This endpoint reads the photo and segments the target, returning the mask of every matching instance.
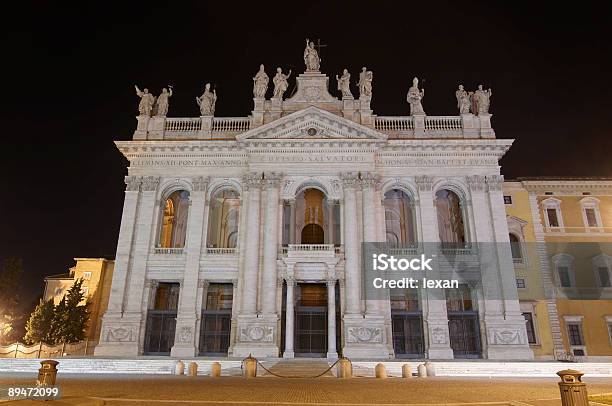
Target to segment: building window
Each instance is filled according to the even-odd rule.
[[[575,356],[586,356],[586,348],[583,333],[583,316],[579,315],[565,315],[563,316],[566,326],[567,339],[569,344],[571,354]]]
[[[513,204],[512,203],[512,196],[508,195],[505,195],[503,196],[504,200],[504,204],[509,205]]]
[[[87,296],[89,292],[89,287],[83,287],[82,290],[83,296],[86,297],[87,297]]]
[[[83,279],[86,280],[90,280],[92,275],[92,272],[84,272],[83,275]]]
[[[580,323],[568,323],[567,326],[568,334],[568,338],[570,346],[583,346],[584,344],[581,325]]]
[[[183,248],[185,243],[187,224],[187,218],[189,206],[189,192],[181,190],[174,192],[167,197],[162,208],[161,225],[159,240],[159,247],[166,248]]]
[[[529,312],[524,312],[522,313],[526,321],[526,329],[528,341],[529,344],[537,344],[537,342],[535,330],[535,326],[534,322],[533,313]]]
[[[585,214],[587,222],[587,226],[590,227],[597,227],[598,225],[595,213],[595,210],[592,208],[586,208],[585,210]]]
[[[236,248],[238,241],[238,232],[240,217],[240,196],[238,192],[232,189],[220,189],[214,193],[211,198],[209,214],[207,248]]]
[[[387,243],[395,246],[400,245],[412,245],[416,243],[416,230],[414,218],[414,213],[412,200],[403,190],[393,189],[385,193],[383,203],[385,211],[385,217],[386,237]]]
[[[563,221],[561,213],[561,200],[554,198],[549,198],[542,201],[542,205],[545,214],[544,218],[546,227],[551,228],[559,228],[562,232],[563,225]]]
[[[582,208],[583,220],[587,233],[592,228],[600,229],[596,231],[602,231],[601,229],[603,226],[601,215],[599,208],[599,200],[593,197],[586,197],[582,199],[581,198],[580,203]]]
[[[436,192],[435,197],[435,203],[437,215],[439,236],[441,243],[445,246],[459,248],[463,248],[466,243],[466,232],[462,204],[461,200],[457,194],[447,189],[443,189]]]
[[[516,235],[511,233],[509,236],[511,251],[512,256],[514,264],[515,263],[522,263],[523,261],[523,257],[521,244],[520,240]]]
[[[610,272],[608,268],[606,267],[599,267],[598,269],[599,285],[601,287],[611,287]]]
[[[576,286],[575,279],[575,274],[573,266],[574,259],[572,256],[565,254],[558,254],[552,257],[552,258],[554,272],[555,284],[558,287],[564,288],[568,288]]]
[[[516,280],[516,284],[517,288],[521,289],[525,289],[526,287],[526,283],[524,278],[517,278]]]
[[[569,272],[569,268],[566,266],[560,266],[558,268],[557,267],[559,279],[559,283],[561,287],[571,287],[571,282]]]
[[[559,223],[556,209],[548,209],[546,210],[548,221],[548,226],[551,227],[559,227]]]
[[[612,287],[612,257],[605,254],[600,254],[592,259],[593,265],[593,269],[595,280],[595,285],[601,288],[608,288]]]

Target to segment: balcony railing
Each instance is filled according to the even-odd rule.
[[[244,132],[249,130],[250,126],[250,121],[249,117],[222,117],[218,118],[214,118],[212,124],[212,133],[239,133]]]
[[[427,116],[425,119],[425,130],[446,131],[462,131],[462,121],[461,117],[453,116]]]
[[[206,253],[210,255],[233,255],[238,253],[238,248],[206,248]]]
[[[183,254],[184,248],[169,248],[156,247],[154,248],[154,252],[155,254],[168,255],[179,255]]]
[[[377,116],[375,119],[375,129],[382,131],[414,131],[414,122],[412,116],[399,116],[395,117],[391,116]]]
[[[183,133],[195,133],[200,131],[201,127],[201,121],[199,117],[197,118],[166,118],[165,125],[165,132],[173,135]]]

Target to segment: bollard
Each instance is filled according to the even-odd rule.
[[[402,367],[402,377],[405,378],[411,378],[412,376],[411,365],[409,364],[404,364]]]
[[[381,379],[387,379],[387,371],[385,365],[381,363],[378,363],[375,367],[375,374],[376,378]]]
[[[175,374],[178,375],[184,375],[185,366],[183,361],[180,360],[176,362],[175,367]]]
[[[42,366],[39,371],[37,382],[37,386],[47,387],[48,386],[54,386],[55,384],[58,370],[57,369],[58,362],[54,360],[44,360],[40,362]]]
[[[198,372],[198,366],[197,362],[190,362],[188,365],[188,376],[197,376]]]
[[[435,369],[434,364],[428,361],[424,363],[426,369],[426,373],[428,377],[434,377],[435,375]]]
[[[589,406],[586,384],[580,380],[584,373],[574,370],[568,369],[557,372],[557,375],[561,377],[561,382],[558,383],[560,391],[562,406]]]
[[[351,361],[347,358],[342,358],[338,360],[337,373],[337,377],[340,378],[352,378],[352,365]]]
[[[427,373],[426,366],[423,364],[419,364],[417,368],[417,376],[423,378],[423,377],[427,377]]]
[[[257,375],[257,359],[249,355],[249,357],[245,358],[242,363],[242,369],[243,377],[247,378],[255,378]]]
[[[213,362],[211,365],[211,377],[212,377],[216,378],[221,376],[221,364],[218,362]]]

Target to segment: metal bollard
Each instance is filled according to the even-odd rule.
[[[188,375],[191,376],[197,376],[198,372],[198,366],[197,362],[190,362],[188,365]]]
[[[352,378],[352,365],[351,361],[347,358],[342,358],[338,360],[337,373],[337,377],[340,378]]]
[[[37,382],[37,386],[47,387],[48,386],[54,386],[56,382],[57,372],[58,372],[57,368],[58,362],[54,360],[44,360],[40,362],[42,366],[39,371]]]
[[[375,374],[376,378],[381,379],[385,379],[388,377],[386,368],[384,364],[380,363],[378,363],[375,367]]]
[[[180,360],[176,362],[175,367],[175,371],[174,369],[175,375],[184,375],[185,366],[183,361]]]
[[[257,359],[249,355],[249,357],[245,358],[242,363],[242,371],[243,377],[247,378],[255,378],[257,375]]]
[[[584,373],[574,370],[568,369],[557,372],[557,375],[561,378],[561,382],[558,383],[560,391],[562,406],[589,406],[586,384],[580,380]]]
[[[435,375],[435,369],[434,364],[428,361],[424,363],[426,370],[427,376],[430,377],[434,377]]]
[[[221,364],[218,362],[213,362],[211,365],[211,377],[212,377],[216,378],[221,376]]]
[[[404,364],[402,367],[402,377],[405,378],[411,378],[412,376],[411,365],[409,364]]]
[[[422,378],[423,377],[427,377],[427,373],[426,366],[423,364],[419,364],[417,368],[417,376]]]

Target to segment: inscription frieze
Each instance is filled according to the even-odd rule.
[[[198,158],[196,159],[135,159],[131,161],[130,166],[135,167],[147,167],[145,166],[157,167],[230,167],[247,166],[247,159],[225,159],[221,158],[217,159]]]

